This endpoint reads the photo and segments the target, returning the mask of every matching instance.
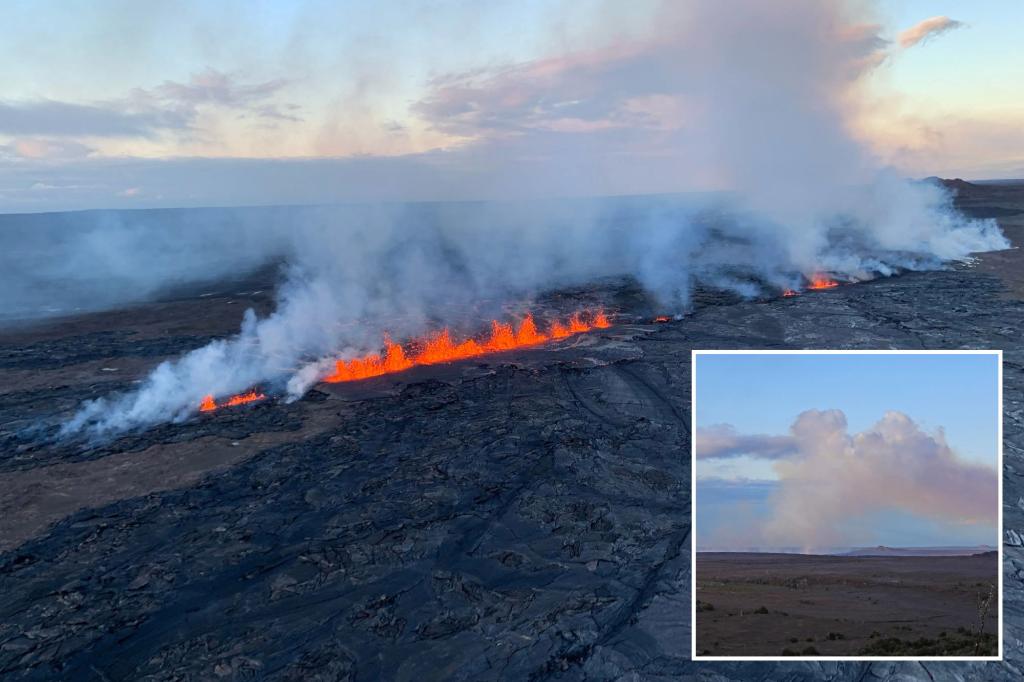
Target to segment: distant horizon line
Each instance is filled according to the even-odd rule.
[[[725,195],[735,192],[735,189],[720,188],[687,190],[636,192],[613,192],[605,194],[581,194],[547,195],[499,198],[495,197],[434,199],[426,198],[385,198],[375,199],[345,198],[298,201],[223,203],[213,201],[206,203],[156,203],[145,205],[82,206],[69,208],[24,208],[8,210],[0,205],[0,216],[49,215],[58,214],[118,211],[228,210],[239,209],[296,208],[334,207],[357,205],[396,204],[446,204],[515,203],[526,201],[547,201],[685,196],[690,195]],[[944,180],[960,180],[967,183],[983,185],[1001,185],[1024,184],[1024,177],[964,178],[958,175],[951,177],[931,175],[924,177],[906,177],[910,181],[925,182],[935,179]],[[329,160],[335,157],[302,157],[306,160]],[[185,160],[208,160],[204,157],[180,157]]]
[[[875,550],[898,551],[929,551],[986,550],[998,550],[998,545],[980,544],[978,545],[946,545],[942,546],[926,545],[911,545],[891,546],[885,545],[840,547],[826,548],[816,551],[805,551],[792,548],[747,548],[725,549],[720,548],[704,549],[696,549],[696,553],[749,553],[782,554],[829,555],[833,555],[839,552],[849,552]]]

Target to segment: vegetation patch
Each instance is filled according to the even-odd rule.
[[[858,652],[859,655],[876,656],[993,656],[998,654],[998,639],[994,634],[986,633],[979,635],[958,633],[953,635],[931,639],[922,637],[915,640],[906,640],[894,637],[877,639],[869,643]]]

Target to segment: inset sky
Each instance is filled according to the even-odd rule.
[[[808,551],[881,544],[896,546],[935,546],[996,545],[998,517],[998,355],[745,354],[696,356],[697,541],[700,549],[782,548]]]

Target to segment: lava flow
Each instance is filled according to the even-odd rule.
[[[810,279],[807,288],[809,290],[820,290],[832,288],[839,286],[839,282],[822,274],[815,274]],[[783,297],[791,297],[800,295],[800,291],[786,288],[783,292]]]
[[[833,288],[839,286],[839,282],[823,275],[815,275],[808,286],[809,289],[814,290]]]
[[[545,334],[539,331],[532,315],[527,314],[515,330],[511,324],[492,320],[490,336],[482,340],[468,339],[459,343],[454,342],[449,330],[445,329],[410,343],[408,352],[403,346],[386,337],[384,354],[371,354],[353,359],[336,361],[335,371],[322,380],[329,383],[354,381],[402,371],[417,366],[436,364],[466,359],[499,352],[538,345],[549,341],[562,339],[580,333],[609,327],[610,323],[604,312],[598,312],[585,320],[583,315],[575,313],[564,323],[553,321]]]
[[[232,407],[261,400],[265,398],[265,394],[259,393],[254,389],[246,393],[235,395],[220,403],[217,403],[212,395],[206,395],[200,405],[200,411],[204,412],[208,412],[225,407]]]

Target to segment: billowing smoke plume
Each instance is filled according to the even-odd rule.
[[[543,289],[609,275],[632,274],[667,306],[685,312],[693,282],[703,281],[751,295],[759,290],[749,275],[772,287],[797,286],[800,276],[822,271],[855,279],[890,273],[899,267],[919,268],[1008,245],[992,221],[968,221],[951,210],[949,196],[938,186],[907,181],[882,168],[848,130],[862,76],[881,61],[885,47],[874,28],[844,5],[807,0],[779,5],[756,2],[721,2],[666,3],[652,35],[591,52],[438,80],[414,110],[440,128],[471,140],[444,156],[437,173],[453,170],[452,183],[469,172],[476,187],[489,178],[503,192],[511,181],[550,195],[598,195],[629,186],[620,179],[636,177],[639,189],[655,187],[685,192],[696,178],[730,191],[710,198],[417,205],[296,212],[280,249],[290,263],[276,312],[264,320],[247,315],[240,334],[159,366],[136,393],[86,405],[65,430],[106,433],[190,415],[203,395],[240,392],[256,382],[299,396],[323,374],[328,359],[377,348],[385,331],[399,338],[466,316],[495,301],[527,297]],[[610,189],[605,178],[620,178]]]
[[[774,459],[773,466],[779,481],[768,503],[770,510],[766,518],[735,518],[745,544],[769,547],[802,547],[805,551],[872,543],[876,540],[859,522],[881,512],[898,511],[945,523],[988,525],[995,531],[998,515],[998,477],[996,469],[966,461],[950,448],[941,429],[931,434],[925,432],[908,416],[899,412],[887,412],[873,427],[856,434],[848,434],[846,416],[839,410],[810,410],[798,415],[787,437],[745,436],[743,443],[749,447],[744,453],[734,452],[735,447],[721,447],[723,427],[697,433],[698,454],[708,458],[743,454]]]

